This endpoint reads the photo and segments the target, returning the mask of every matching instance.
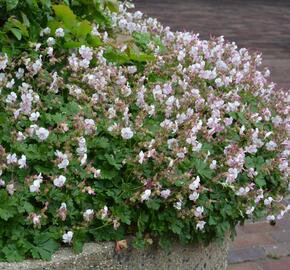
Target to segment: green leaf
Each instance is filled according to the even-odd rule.
[[[176,234],[180,235],[182,232],[182,230],[184,226],[182,222],[183,221],[178,220],[174,220],[173,223],[174,224],[171,224],[170,228],[172,231],[173,232]]]
[[[21,12],[22,20],[23,20],[23,24],[27,27],[31,26],[30,25],[29,19],[28,18],[25,13]]]
[[[137,222],[138,228],[141,232],[142,231],[144,230],[149,219],[149,216],[145,213],[141,212]]]
[[[255,182],[257,185],[257,186],[261,188],[265,186],[266,184],[266,182],[263,175],[259,174],[261,175],[259,175],[255,178]]]
[[[59,244],[54,240],[51,237],[49,233],[39,233],[34,236],[34,241],[35,247],[34,245],[31,251],[32,256],[36,259],[51,260],[51,257],[55,251],[59,248]]]
[[[153,199],[146,201],[146,203],[147,207],[154,210],[158,210],[160,207],[160,201],[158,200],[151,200]]]
[[[185,182],[181,180],[177,180],[174,184],[176,185],[174,186],[180,187],[184,185],[185,183]]]
[[[64,44],[64,48],[70,49],[75,48],[79,48],[82,44],[82,42],[79,42],[70,40],[70,41],[65,42]]]
[[[24,258],[22,254],[19,251],[16,245],[14,244],[10,244],[6,246],[0,251],[4,253],[5,257],[8,262],[18,262],[23,260]]]
[[[10,29],[14,36],[19,40],[21,40],[22,36],[22,34],[20,30],[16,28],[12,28]]]
[[[29,6],[29,8],[35,12],[39,11],[39,7],[37,2],[39,1],[37,0],[26,0],[26,2]]]
[[[76,34],[76,36],[80,37],[84,37],[91,33],[92,29],[92,27],[89,21],[85,20],[81,22],[80,22],[77,26],[74,33]]]
[[[118,52],[112,49],[108,49],[104,54],[104,57],[110,62],[111,62],[119,64],[123,64],[131,61],[128,55],[124,53]]]
[[[6,122],[7,117],[6,113],[2,113],[1,111],[0,116],[0,126],[3,126],[1,125],[6,124],[7,120]]]
[[[26,201],[25,203],[24,201],[22,208],[28,213],[30,213],[34,211],[34,208],[32,204]]]
[[[7,11],[9,11],[15,8],[18,4],[19,0],[6,0],[6,3]]]
[[[74,231],[73,244],[73,248],[74,252],[79,253],[83,251],[83,247],[86,240],[86,231],[82,230],[76,230]]]
[[[6,221],[15,215],[17,210],[15,206],[17,203],[14,197],[9,197],[6,191],[4,190],[0,190],[0,220],[2,219]]]
[[[117,160],[116,159],[113,155],[105,154],[105,157],[109,164],[113,166],[118,170],[120,170],[122,167],[123,166],[122,163]]]
[[[92,35],[90,35],[87,37],[87,41],[89,45],[93,47],[97,47],[101,45],[102,45],[102,40],[101,42],[100,38],[97,37]]]
[[[138,62],[147,62],[152,61],[156,58],[152,55],[151,55],[143,53],[135,54],[137,53],[130,53],[130,56],[131,60]]]
[[[6,221],[10,218],[14,216],[14,214],[11,210],[10,212],[11,209],[7,208],[9,209],[2,209],[1,207],[0,212],[0,219],[2,219]]]
[[[74,240],[73,243],[73,250],[77,253],[81,253],[83,250],[84,242],[79,240],[77,241],[78,240]]]
[[[131,211],[128,206],[124,205],[119,205],[121,206],[116,206],[112,208],[111,209],[114,215],[118,217],[124,223],[130,225],[131,223],[130,216],[131,218]]]
[[[217,222],[213,216],[210,216],[209,219],[208,224],[211,225],[216,225],[217,223]]]
[[[112,12],[113,12],[117,13],[119,10],[119,6],[118,1],[114,0],[107,0],[106,3],[107,8]]]
[[[162,249],[167,250],[167,251],[171,249],[172,245],[172,241],[167,237],[164,236],[160,237],[159,244],[159,245]]]
[[[104,137],[100,137],[98,138],[99,137],[95,138],[92,142],[92,146],[93,145],[96,147],[106,149],[111,147],[109,146],[111,146],[108,138]]]
[[[76,15],[73,12],[68,6],[64,5],[53,5],[53,8],[57,17],[61,19],[64,23],[67,28],[70,29],[74,29],[75,26],[77,21],[76,19]]]
[[[25,25],[21,22],[13,17],[11,17],[9,18],[7,23],[8,27],[13,28],[18,28],[22,35],[28,37],[29,35],[29,34]]]

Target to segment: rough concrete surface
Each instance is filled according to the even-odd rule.
[[[52,261],[48,262],[32,260],[28,260],[18,263],[0,263],[0,270],[87,270],[91,269],[98,270],[171,270],[226,270],[227,266],[227,257],[229,245],[229,241],[227,240],[222,244],[213,243],[208,246],[183,246],[179,244],[173,244],[173,249],[169,252],[154,248],[144,251],[142,251],[130,248],[117,254],[114,252],[114,243],[110,242],[100,243],[89,243],[84,246],[84,251],[80,254],[74,254],[70,248],[64,248],[59,251],[53,256]]]

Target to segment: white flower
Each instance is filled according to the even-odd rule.
[[[266,149],[269,151],[274,151],[276,149],[277,145],[274,141],[269,141],[271,142],[266,143]]]
[[[141,164],[143,164],[145,156],[144,152],[142,151],[140,151],[139,156],[138,154],[139,158],[138,162]]]
[[[21,168],[21,169],[26,167],[26,156],[24,155],[22,155],[20,159],[18,161],[19,168]]]
[[[256,145],[251,145],[246,147],[245,148],[245,152],[252,153],[252,154],[257,152],[257,150],[258,150]]]
[[[80,162],[82,167],[83,166],[86,164],[87,158],[87,154],[84,154],[81,159]]]
[[[178,56],[177,57],[178,61],[181,61],[179,62],[183,61],[186,55],[185,50],[182,50],[178,52]]]
[[[15,80],[14,79],[10,80],[8,83],[7,81],[6,88],[10,88],[9,89],[13,88],[14,84],[15,84]]]
[[[123,128],[121,131],[121,135],[123,139],[127,140],[132,138],[134,134],[132,130],[130,129],[132,128],[127,127],[129,128]]]
[[[273,215],[268,215],[266,218],[266,220],[270,222],[275,220],[275,216]]]
[[[7,160],[7,164],[16,164],[17,162],[17,156],[14,152],[14,154],[8,154],[6,160]]]
[[[101,211],[101,218],[104,219],[108,216],[108,207],[106,206],[105,205]]]
[[[17,79],[21,79],[23,77],[24,73],[24,69],[22,68],[18,68],[17,73],[16,71],[16,75],[15,73]]]
[[[247,174],[248,177],[253,178],[258,175],[258,171],[257,173],[254,168],[249,168]]]
[[[182,199],[181,201],[180,199],[179,201],[174,203],[174,205],[173,205],[175,209],[180,210],[181,210],[183,203]]]
[[[4,180],[0,178],[0,187],[4,187],[5,185],[5,181]]]
[[[47,28],[42,29],[40,33],[40,36],[47,35],[51,33],[51,29],[49,27],[45,27]]]
[[[203,230],[206,223],[205,221],[198,221],[197,226],[196,224],[196,229],[199,230]]]
[[[17,98],[17,94],[15,92],[11,92],[11,93],[7,95],[6,100],[5,99],[6,103],[7,103],[11,104],[16,102]]]
[[[39,192],[40,186],[40,185],[43,181],[43,178],[41,173],[40,173],[33,182],[32,186],[31,184],[30,187],[30,192]]]
[[[3,55],[4,54],[0,54],[0,70],[4,70],[6,67],[8,63],[8,57],[6,53]]]
[[[101,170],[99,169],[92,168],[91,172],[93,172],[94,176],[94,178],[97,178],[101,176]]]
[[[36,43],[35,46],[35,51],[39,51],[40,48],[42,44],[40,43]]]
[[[94,210],[92,209],[87,209],[83,214],[83,216],[84,220],[88,222],[92,220],[94,215]]]
[[[64,37],[65,33],[64,34],[64,29],[62,28],[57,28],[55,32],[55,36],[58,37]]]
[[[199,192],[198,194],[195,190],[193,193],[189,195],[189,200],[194,201],[196,201],[199,197]]]
[[[281,210],[279,214],[277,216],[278,221],[279,220],[283,219],[283,218],[287,211],[285,210]]]
[[[55,43],[55,39],[53,37],[49,37],[47,40],[47,43],[49,47],[53,46]]]
[[[34,225],[36,225],[40,224],[40,221],[41,215],[37,215],[35,213],[32,217],[32,221]]]
[[[91,99],[94,105],[95,104],[99,101],[99,94],[96,93],[92,95]]]
[[[38,179],[34,180],[34,181],[32,185],[30,185],[30,192],[39,192],[40,190],[40,185],[42,181],[43,180]]]
[[[204,211],[204,207],[203,206],[199,206],[195,209],[194,213],[195,217],[199,217],[197,218],[201,217]]]
[[[40,113],[38,112],[35,112],[31,113],[31,114],[29,118],[30,121],[37,121],[40,116]]]
[[[199,188],[200,184],[200,178],[198,175],[195,180],[189,185],[189,189],[193,191]]]
[[[254,212],[255,208],[256,207],[248,207],[246,210],[246,214],[249,215],[250,215]]]
[[[69,164],[68,156],[65,154],[64,154],[58,150],[56,150],[55,154],[57,157],[59,161],[58,168],[61,169],[65,169]]]
[[[272,201],[273,203],[273,198],[271,197],[269,197],[264,200],[264,205],[267,206],[271,205]]]
[[[37,129],[36,132],[37,137],[42,141],[46,140],[47,139],[49,135],[49,131],[47,129],[40,127],[42,128]]]
[[[136,66],[129,66],[128,68],[128,72],[131,74],[133,74],[137,72],[137,70]]]
[[[56,187],[63,187],[66,181],[66,177],[62,175],[58,176],[60,177],[55,178],[53,182]]]
[[[68,231],[68,232],[63,234],[62,239],[63,237],[63,242],[66,243],[70,244],[72,241],[73,236],[73,232],[72,231]]]
[[[279,125],[283,122],[282,118],[279,116],[275,116],[277,117],[274,117],[273,116],[272,121],[275,127],[276,126],[277,127]]]
[[[233,121],[233,118],[231,117],[229,118],[225,118],[224,121],[225,125],[228,126],[232,125]]]
[[[33,76],[34,75],[35,75],[41,70],[42,64],[42,59],[40,58],[36,60],[32,65]]]
[[[240,196],[244,196],[248,194],[247,193],[251,190],[250,189],[249,187],[244,187],[246,188],[242,187],[240,188],[239,189],[236,193],[236,195]]]
[[[166,199],[170,196],[171,192],[170,189],[165,189],[167,190],[162,190],[160,194],[161,197],[165,199]]]
[[[233,183],[238,176],[239,172],[237,168],[230,168],[229,167],[227,176],[226,181],[228,183]]]
[[[210,165],[210,169],[215,170],[217,166],[217,161],[215,160],[213,160]]]
[[[151,194],[151,190],[149,189],[145,190],[141,195],[141,202],[148,200],[149,200]]]
[[[86,119],[84,120],[85,128],[85,133],[88,134],[92,134],[95,130],[96,129],[95,125],[95,121],[92,119]]]
[[[65,209],[66,211],[67,207],[67,206],[65,202],[62,202],[60,208],[58,209]]]
[[[78,147],[76,151],[78,152],[76,153],[80,156],[82,156],[87,152],[86,139],[84,137],[80,137],[78,140],[79,147]]]
[[[168,149],[172,150],[175,146],[178,146],[178,141],[174,138],[169,139],[167,141]]]
[[[82,57],[84,59],[88,61],[91,61],[93,57],[93,53],[91,48],[87,47],[84,45],[82,45],[79,49],[79,53]]]
[[[6,189],[10,196],[11,194],[11,197],[14,193],[16,189],[15,188],[14,183],[10,183],[12,184],[8,184],[6,187]]]

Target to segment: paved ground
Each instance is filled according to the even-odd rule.
[[[290,214],[285,219],[278,222],[275,226],[271,226],[266,222],[261,222],[253,224],[248,224],[238,228],[238,235],[234,242],[233,242],[229,257],[230,266],[228,270],[290,270],[290,245]]]
[[[157,17],[160,21],[176,30],[184,30],[193,31],[200,34],[202,38],[208,38],[210,35],[215,36],[224,35],[227,40],[234,41],[241,47],[245,47],[254,51],[258,51],[263,52],[264,64],[270,68],[272,72],[272,80],[278,83],[278,87],[290,88],[290,0],[188,0],[133,0],[137,9],[141,10],[151,16]]]
[[[290,0],[179,0],[134,0],[136,8],[151,16],[156,17],[162,22],[176,30],[186,30],[200,33],[202,38],[207,38],[212,35],[213,36],[224,35],[227,40],[234,41],[241,47],[245,47],[253,51],[258,51],[263,52],[264,65],[269,67],[272,73],[272,80],[277,83],[278,88],[282,88],[290,89]],[[290,270],[290,214],[282,221],[278,222],[276,226],[271,226],[264,222],[253,224],[249,224],[238,228],[238,236],[234,242],[229,257],[230,265],[229,270]]]

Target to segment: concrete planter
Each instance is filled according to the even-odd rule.
[[[159,249],[152,248],[146,251],[140,251],[133,249],[129,249],[116,254],[114,250],[114,243],[110,242],[98,243],[90,243],[85,245],[84,250],[81,254],[74,254],[71,249],[67,248],[62,249],[54,255],[52,261],[48,262],[32,260],[28,260],[18,263],[0,263],[0,270],[87,270],[91,269],[96,270],[181,270],[226,270],[227,266],[227,258],[229,243],[228,239],[221,245],[212,242],[208,247],[200,246],[183,246],[177,243],[173,245],[173,249],[169,253]]]

